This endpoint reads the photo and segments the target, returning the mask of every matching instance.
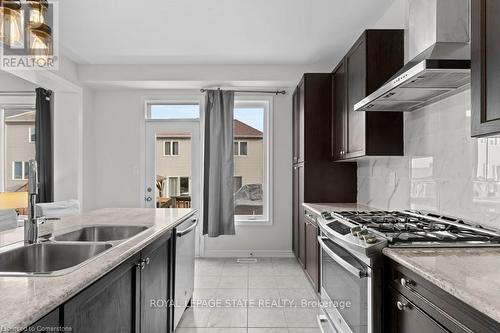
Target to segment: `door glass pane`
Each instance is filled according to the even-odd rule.
[[[181,208],[189,207],[191,200],[191,181],[192,141],[191,134],[181,132],[169,133],[157,134],[156,141],[156,147],[155,168],[157,183],[157,207],[166,208]]]

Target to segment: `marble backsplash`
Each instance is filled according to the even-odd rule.
[[[470,137],[470,90],[420,110],[405,114],[405,157],[374,157],[358,162],[358,202],[380,209],[410,209],[434,211],[475,221],[482,224],[500,228],[500,138],[493,137],[476,139]]]

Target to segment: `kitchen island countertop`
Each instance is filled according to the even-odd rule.
[[[107,208],[45,224],[40,226],[40,235],[59,234],[67,230],[86,225],[134,225],[149,226],[147,230],[116,245],[106,252],[76,270],[64,275],[47,277],[39,276],[15,277],[0,276],[0,293],[2,303],[0,307],[0,332],[18,332],[40,319],[90,285],[151,243],[169,230],[175,227],[195,212],[191,209],[111,208]],[[0,246],[5,246],[17,242],[23,241],[23,228],[18,228],[13,230],[0,233]]]

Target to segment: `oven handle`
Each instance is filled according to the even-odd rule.
[[[318,241],[321,247],[332,259],[349,272],[355,276],[360,279],[368,277],[368,272],[359,269],[353,266],[339,256],[335,253],[326,245],[324,241],[329,239],[325,237],[318,236]]]

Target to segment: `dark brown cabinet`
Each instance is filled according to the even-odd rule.
[[[385,315],[383,332],[396,333],[418,333],[422,332],[437,333],[465,333],[478,332],[487,333],[500,332],[500,323],[497,322],[469,306],[409,269],[386,257],[386,263],[383,306]]]
[[[312,221],[305,220],[305,225],[306,251],[306,271],[316,291],[319,289],[319,245],[317,240],[318,234],[318,227]]]
[[[166,303],[171,295],[171,254],[170,231],[148,246],[138,254],[130,258],[112,271],[61,306],[63,317],[63,326],[72,328],[74,332],[84,333],[103,332],[169,332],[169,309]]]
[[[63,326],[60,321],[61,318],[60,313],[60,308],[54,310],[50,313],[26,329],[25,332],[36,332],[43,333],[54,332],[58,332],[58,329]]]
[[[473,137],[485,136],[500,133],[500,85],[498,78],[500,75],[500,31],[498,23],[498,18],[500,14],[500,2],[497,0],[472,0],[472,30],[471,53],[471,133]]]
[[[138,315],[140,308],[138,304],[139,287],[137,285],[137,281],[139,281],[140,269],[137,265],[139,257],[135,256],[73,298],[64,305],[64,327],[71,327],[73,331],[82,333],[103,332],[139,332],[137,324],[139,324]]]
[[[332,110],[333,118],[332,135],[332,158],[336,161],[352,159],[365,156],[391,156],[404,154],[403,114],[399,112],[364,112],[354,111],[355,104],[376,90],[403,66],[404,54],[404,30],[366,30],[332,73],[333,77],[333,105]]]
[[[303,76],[293,95],[293,164],[293,233],[292,240],[294,253],[313,283],[317,288],[318,272],[318,246],[316,237],[312,237],[314,231],[306,225],[302,204],[306,202],[310,203],[327,202],[355,202],[357,194],[357,169],[355,163],[347,163],[339,164],[331,162],[332,146],[332,120],[331,116],[332,100],[332,77],[330,73],[310,73]]]

